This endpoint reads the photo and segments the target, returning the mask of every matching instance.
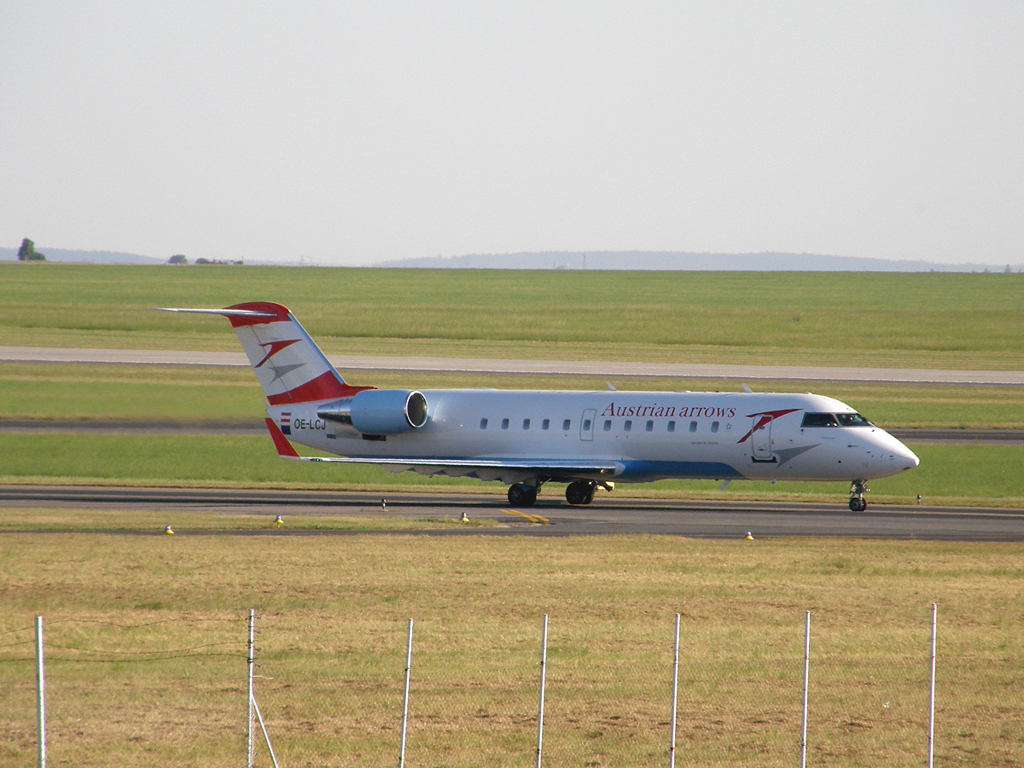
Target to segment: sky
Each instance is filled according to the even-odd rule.
[[[149,255],[353,265],[405,258],[533,251],[797,252],[873,258],[1004,264],[1024,262],[1024,2],[728,2],[298,2],[59,2],[4,0],[0,5],[0,245],[16,248],[28,236],[39,247],[119,251]]]

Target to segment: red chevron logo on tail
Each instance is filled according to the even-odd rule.
[[[270,348],[265,357],[253,368],[259,368],[278,352],[300,341],[300,339],[296,339],[294,340],[283,340],[273,341],[261,344],[259,345],[264,348]]]

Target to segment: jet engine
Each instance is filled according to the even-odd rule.
[[[381,390],[373,389],[362,391],[351,397],[331,402],[318,408],[317,416],[322,419],[346,425],[365,435],[390,435],[421,428],[426,424],[428,417],[428,405],[425,397],[421,392],[408,390]]]

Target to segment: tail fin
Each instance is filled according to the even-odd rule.
[[[268,302],[249,302],[222,309],[164,309],[167,311],[222,315],[228,318],[238,337],[271,406],[334,399],[353,395],[367,387],[353,387],[347,384],[287,308],[279,304]]]

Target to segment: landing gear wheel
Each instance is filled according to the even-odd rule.
[[[531,507],[536,503],[537,495],[537,488],[530,489],[522,484],[515,484],[510,487],[508,491],[508,498],[509,504],[513,507]]]
[[[585,481],[576,481],[569,484],[566,490],[566,499],[569,504],[574,505],[586,505],[591,503],[593,499],[596,487],[594,483]]]
[[[851,485],[849,506],[852,512],[861,512],[867,509],[867,502],[864,498],[864,493],[868,490],[865,485],[864,481],[858,481],[854,480]]]

